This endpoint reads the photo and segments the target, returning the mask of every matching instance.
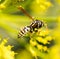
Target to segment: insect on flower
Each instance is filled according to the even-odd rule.
[[[20,10],[28,16],[32,21],[32,22],[29,26],[25,26],[24,28],[19,31],[18,37],[19,39],[22,35],[23,36],[28,32],[32,33],[33,31],[37,32],[39,28],[40,28],[44,26],[44,22],[40,20],[36,19],[33,18],[35,17],[30,16],[24,9],[22,6],[19,6],[18,9]]]

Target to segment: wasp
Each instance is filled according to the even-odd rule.
[[[24,13],[31,19],[32,19],[32,23],[28,26],[23,27],[25,28],[20,29],[19,33],[18,34],[18,38],[20,38],[20,37],[25,35],[27,32],[31,32],[32,34],[33,31],[37,32],[39,28],[43,27],[44,26],[44,22],[40,20],[36,19],[35,21],[34,17],[30,16],[21,5],[20,7],[19,5],[18,9],[20,10]]]

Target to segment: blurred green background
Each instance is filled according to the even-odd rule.
[[[45,54],[42,53],[43,58],[38,58],[41,59],[60,59],[60,0],[0,0],[0,36],[2,39],[3,41],[3,38],[7,38],[8,40],[7,45],[11,45],[15,46],[11,49],[14,51],[18,53],[15,57],[15,59],[35,59],[30,52],[30,51],[27,50],[25,46],[27,45],[26,40],[23,39],[21,40],[17,38],[18,33],[19,29],[30,24],[31,22],[30,18],[28,17],[17,8],[17,6],[21,6],[20,5],[32,16],[33,16],[38,19],[41,20],[45,21],[47,25],[49,30],[51,30],[51,33],[50,34],[55,38],[55,42],[56,42],[55,46],[53,47],[52,48],[50,52],[50,53],[47,54],[49,55]],[[55,57],[56,58],[53,57],[54,55]]]

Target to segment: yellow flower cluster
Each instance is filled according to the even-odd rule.
[[[0,59],[14,59],[14,55],[15,55],[14,51],[11,51],[12,46],[9,45],[7,46],[4,45],[8,42],[7,41],[5,38],[0,44]]]
[[[31,9],[37,13],[45,11],[50,7],[53,6],[51,2],[46,0],[35,0],[32,4]]]
[[[50,43],[53,39],[49,34],[50,31],[46,29],[42,30],[44,29],[39,29],[37,33],[32,34],[33,36],[31,36],[30,44],[35,47],[36,46],[38,50],[43,51],[48,51],[47,43],[48,44],[52,44]],[[35,35],[36,36],[34,36],[34,35]]]

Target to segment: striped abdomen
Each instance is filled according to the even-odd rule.
[[[29,30],[30,32],[30,28],[31,27],[27,26],[23,28],[19,31],[18,36],[19,39],[20,37],[25,35]]]

